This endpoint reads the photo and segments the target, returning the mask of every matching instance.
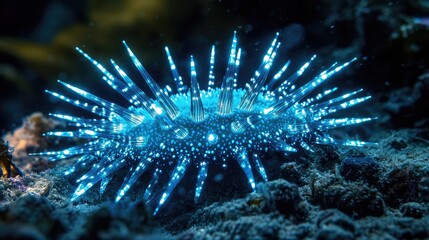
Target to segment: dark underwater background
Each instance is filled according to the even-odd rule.
[[[0,2],[0,131],[7,143],[1,143],[0,163],[8,165],[12,160],[26,175],[0,179],[0,239],[6,239],[256,239],[429,239],[429,0],[392,1],[372,0],[269,1],[185,0],[124,0],[40,0],[36,1],[4,0]],[[200,72],[207,73],[210,46],[215,43],[217,50],[217,77],[222,76],[234,30],[244,51],[245,66],[240,71],[243,77],[250,75],[259,62],[265,47],[278,31],[283,45],[279,57],[293,60],[291,69],[296,69],[316,53],[319,57],[309,71],[315,73],[337,61],[342,63],[357,56],[358,60],[326,86],[339,86],[344,91],[352,91],[360,88],[373,97],[369,102],[353,108],[353,116],[377,116],[377,121],[347,130],[347,134],[378,143],[377,147],[361,148],[324,147],[313,153],[296,154],[284,160],[274,153],[269,156],[277,165],[267,172],[272,180],[262,187],[258,194],[252,195],[247,187],[239,184],[244,178],[229,184],[229,178],[219,185],[208,185],[206,204],[194,205],[191,197],[178,196],[169,200],[170,205],[160,217],[152,218],[143,203],[136,201],[115,205],[108,201],[109,191],[103,199],[94,191],[75,206],[67,201],[75,186],[74,182],[60,175],[69,164],[66,160],[54,164],[42,158],[28,157],[28,153],[67,143],[44,139],[40,134],[59,124],[47,118],[48,113],[63,113],[86,116],[82,111],[45,94],[44,90],[64,90],[56,80],[60,79],[119,104],[126,104],[125,100],[106,86],[99,74],[74,48],[79,47],[107,66],[111,58],[137,76],[121,43],[125,39],[160,86],[173,83],[163,47],[168,45],[180,70],[187,70],[189,55],[194,55]],[[200,87],[205,88],[208,84],[200,79]],[[225,175],[234,175],[234,170],[228,170]],[[148,88],[139,83],[143,90],[149,92]]]
[[[345,84],[360,86],[373,95],[384,94],[379,105],[395,104],[386,102],[393,96],[388,94],[406,87],[413,89],[427,71],[428,61],[428,1],[419,0],[401,1],[267,1],[179,1],[99,1],[95,0],[57,1],[1,1],[0,59],[1,97],[2,106],[0,116],[2,129],[9,129],[19,124],[24,117],[35,111],[52,112],[52,100],[42,91],[46,89],[58,89],[57,79],[67,80],[92,91],[102,91],[109,88],[102,85],[97,71],[84,60],[73,48],[80,47],[106,65],[111,57],[123,65],[130,65],[120,41],[125,40],[131,45],[160,84],[171,83],[170,75],[163,47],[168,45],[180,67],[187,66],[190,53],[194,54],[202,67],[207,65],[210,46],[215,43],[218,48],[218,60],[225,61],[233,31],[237,31],[243,48],[249,56],[256,58],[262,50],[254,53],[260,45],[270,41],[275,32],[280,32],[286,56],[298,66],[314,54],[318,54],[318,64],[323,66],[335,61],[342,61],[357,57],[360,64],[355,65]],[[427,116],[421,111],[411,109],[426,109],[428,101],[411,96],[407,106],[396,106],[411,110],[402,114],[393,109],[389,109],[402,117],[391,122],[389,128],[411,127],[419,120],[424,120]],[[260,59],[246,59],[246,64],[253,66]]]

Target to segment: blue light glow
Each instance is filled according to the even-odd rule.
[[[349,139],[335,139],[329,135],[329,130],[368,122],[376,118],[327,118],[332,114],[365,102],[370,96],[354,97],[363,91],[348,92],[335,96],[337,87],[322,91],[319,86],[357,59],[341,64],[335,64],[309,80],[298,80],[307,75],[315,54],[294,73],[287,74],[291,60],[282,60],[280,68],[271,73],[281,45],[277,33],[265,52],[257,68],[244,89],[237,88],[242,50],[234,33],[224,77],[216,76],[215,67],[215,47],[211,47],[208,73],[201,74],[208,82],[208,89],[201,89],[197,79],[200,75],[197,58],[190,57],[190,87],[186,87],[167,46],[165,49],[176,91],[167,85],[162,89],[146,70],[128,45],[124,42],[125,48],[133,63],[155,97],[151,99],[135,84],[142,79],[131,80],[126,71],[111,60],[115,74],[111,73],[102,65],[78,48],[77,50],[101,72],[103,81],[127,100],[131,106],[125,107],[103,99],[67,83],[59,81],[63,86],[79,95],[81,99],[72,99],[56,92],[45,91],[53,96],[92,113],[100,118],[88,119],[60,114],[51,115],[69,123],[71,130],[48,132],[48,136],[80,138],[89,140],[84,144],[59,151],[50,151],[33,154],[48,156],[52,161],[79,156],[77,163],[66,171],[66,175],[81,172],[85,166],[93,167],[78,179],[79,184],[71,199],[76,200],[100,181],[100,194],[108,187],[112,174],[125,167],[128,172],[116,196],[116,201],[120,201],[141,177],[148,178],[143,200],[157,204],[154,213],[158,213],[176,187],[185,177],[190,166],[196,166],[198,173],[194,198],[197,203],[203,192],[210,166],[216,164],[227,168],[234,158],[248,182],[250,189],[255,190],[256,182],[254,172],[266,182],[269,178],[261,155],[266,152],[275,151],[293,152],[300,151],[312,151],[315,144],[328,144],[361,147],[372,143]],[[161,176],[170,176],[167,186],[159,186]],[[153,194],[157,189],[164,189],[161,194]]]

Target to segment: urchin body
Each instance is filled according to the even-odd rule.
[[[65,86],[90,102],[71,99],[55,92],[46,92],[67,102],[91,112],[101,117],[97,119],[86,119],[60,114],[51,114],[68,122],[76,129],[69,131],[51,132],[46,135],[62,137],[75,137],[88,139],[88,143],[60,151],[46,152],[39,154],[50,156],[53,161],[80,155],[78,163],[65,173],[79,172],[87,166],[93,167],[78,180],[80,184],[73,195],[72,200],[76,199],[97,183],[101,182],[99,191],[103,192],[112,175],[122,168],[129,168],[115,200],[119,201],[148,168],[155,169],[147,186],[143,199],[149,200],[155,188],[161,188],[163,192],[154,213],[163,205],[189,168],[195,167],[199,170],[195,190],[195,202],[200,197],[210,166],[216,164],[227,168],[228,160],[235,159],[247,178],[251,187],[255,189],[254,173],[259,173],[263,180],[269,180],[259,154],[274,151],[294,152],[298,150],[312,151],[312,144],[332,144],[352,146],[363,146],[369,144],[358,140],[337,140],[328,134],[329,129],[357,124],[371,120],[371,118],[327,118],[330,114],[363,102],[371,97],[352,98],[359,90],[335,97],[331,97],[337,88],[311,93],[333,75],[349,65],[354,59],[341,65],[335,64],[303,84],[295,84],[316,56],[314,56],[295,72],[284,77],[290,61],[286,61],[282,68],[273,75],[269,74],[280,45],[276,36],[263,57],[260,65],[243,89],[237,88],[241,52],[235,33],[233,40],[225,74],[218,88],[214,71],[215,49],[212,46],[207,90],[200,89],[197,79],[196,65],[192,56],[190,63],[190,88],[186,88],[167,47],[167,56],[177,90],[174,94],[169,86],[163,89],[158,86],[125,42],[125,46],[134,64],[154,94],[155,99],[149,98],[112,59],[111,61],[117,73],[113,74],[81,50],[77,50],[102,72],[104,81],[125,98],[132,106],[125,108],[100,98],[76,87],[60,81]],[[173,167],[168,184],[159,186],[159,176],[168,165]]]
[[[294,111],[299,111],[297,107],[292,108],[290,113],[286,114],[281,118],[261,119],[260,123],[249,128],[242,132],[236,131],[232,124],[236,122],[247,121],[248,117],[256,115],[264,109],[269,106],[270,101],[261,98],[262,101],[254,106],[255,111],[241,111],[235,108],[229,115],[221,115],[217,113],[218,97],[219,89],[214,89],[211,95],[203,92],[201,97],[206,113],[204,119],[198,123],[188,116],[189,111],[183,111],[175,120],[178,124],[187,128],[188,132],[187,137],[182,139],[176,137],[173,132],[165,131],[164,127],[158,124],[153,119],[146,125],[130,130],[130,134],[144,133],[146,135],[151,136],[151,141],[146,146],[142,148],[143,152],[153,152],[167,159],[175,159],[178,153],[182,151],[184,155],[190,158],[192,162],[196,162],[206,159],[212,163],[218,162],[222,162],[234,156],[237,149],[243,147],[256,152],[265,152],[275,150],[275,146],[272,141],[277,136],[281,135],[282,131],[288,124],[301,123],[306,122],[306,117],[292,113]],[[182,104],[188,102],[191,96],[187,95],[171,96],[172,102],[184,108],[181,109],[190,109],[190,104]],[[233,94],[235,99],[239,99],[245,94],[243,90],[236,90]],[[284,131],[282,140],[293,139],[295,134],[286,137]]]

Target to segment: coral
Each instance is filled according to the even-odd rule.
[[[89,119],[60,114],[51,114],[57,118],[67,121],[74,129],[67,131],[59,131],[47,132],[48,136],[80,138],[89,140],[85,144],[58,151],[50,151],[34,154],[48,156],[52,161],[79,156],[77,164],[69,169],[66,174],[81,171],[88,165],[93,167],[78,180],[79,185],[71,199],[75,200],[100,181],[100,193],[103,193],[111,178],[119,169],[127,168],[127,173],[115,199],[118,202],[143,174],[150,179],[143,197],[148,203],[153,197],[166,171],[170,175],[167,185],[158,199],[154,212],[155,216],[190,168],[198,171],[194,199],[198,202],[211,165],[217,165],[225,168],[229,165],[238,165],[244,173],[251,188],[255,191],[256,179],[269,180],[260,156],[267,152],[280,151],[284,153],[296,152],[302,150],[312,152],[315,145],[320,144],[361,147],[372,143],[349,139],[336,139],[329,134],[329,130],[367,122],[375,118],[329,117],[334,113],[347,109],[368,100],[371,96],[355,97],[362,89],[336,96],[337,87],[322,91],[318,87],[357,59],[340,64],[334,64],[304,84],[298,84],[301,75],[308,75],[306,71],[316,56],[313,57],[295,72],[285,77],[290,61],[285,61],[274,75],[269,75],[280,46],[277,33],[263,57],[260,66],[256,70],[244,89],[238,88],[238,74],[241,61],[242,49],[238,45],[238,40],[234,32],[232,44],[225,75],[219,89],[214,69],[215,61],[215,46],[211,49],[207,90],[200,89],[197,79],[198,75],[194,58],[190,56],[190,88],[187,87],[174,62],[169,49],[165,48],[172,73],[177,89],[176,94],[168,84],[163,90],[149,74],[128,45],[124,42],[125,48],[138,71],[146,82],[156,99],[149,98],[112,59],[111,63],[118,74],[113,74],[102,65],[78,48],[76,49],[103,74],[103,80],[127,100],[133,106],[126,108],[98,97],[88,92],[59,80],[63,86],[90,101],[73,99],[59,93],[47,90],[46,92],[64,101],[102,117],[102,119]],[[254,177],[254,171],[260,175]]]
[[[0,140],[0,165],[2,173],[1,176],[4,177],[9,177],[7,178],[18,176],[18,175],[23,176],[24,174],[16,165],[12,160],[13,158],[12,154],[13,150],[1,139]]]
[[[59,125],[59,122],[45,117],[42,113],[36,112],[27,117],[23,123],[21,127],[17,128],[13,133],[9,133],[4,136],[4,138],[14,149],[13,153],[14,157],[23,157],[28,156],[28,152],[33,152],[36,150],[46,149],[48,145],[45,136],[44,138],[42,134],[53,129]]]

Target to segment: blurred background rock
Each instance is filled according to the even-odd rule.
[[[344,61],[356,56],[360,59],[358,64],[354,64],[352,74],[341,75],[341,85],[352,88],[362,86],[372,94],[381,94],[378,104],[394,101],[388,92],[408,87],[415,98],[408,110],[416,112],[410,121],[402,120],[391,128],[415,125],[417,121],[427,118],[425,111],[415,111],[411,108],[427,106],[427,81],[424,74],[429,70],[429,1],[424,0],[396,1],[369,0],[313,1],[309,0],[291,1],[185,0],[180,1],[166,0],[42,0],[36,1],[14,0],[0,1],[0,20],[2,24],[0,31],[0,129],[9,130],[20,125],[23,118],[35,111],[48,112],[75,112],[75,108],[62,104],[43,93],[44,88],[66,93],[55,81],[62,79],[107,99],[126,103],[103,83],[98,72],[73,49],[77,46],[107,66],[111,57],[137,79],[139,75],[132,66],[120,41],[126,40],[154,78],[162,85],[172,82],[163,47],[168,44],[183,77],[187,78],[189,54],[195,54],[202,88],[205,84],[210,45],[215,44],[217,48],[217,76],[220,81],[233,31],[237,29],[240,43],[245,51],[243,59],[247,67],[240,70],[240,76],[245,77],[251,74],[249,68],[257,65],[263,50],[276,31],[281,32],[284,43],[283,51],[298,67],[315,52],[319,56],[314,71],[334,61]],[[391,107],[401,119],[404,115],[401,111],[404,100],[399,99],[399,103]],[[413,93],[417,83],[419,93]],[[142,88],[146,89],[145,84],[138,80]],[[78,109],[78,115],[84,114]]]

